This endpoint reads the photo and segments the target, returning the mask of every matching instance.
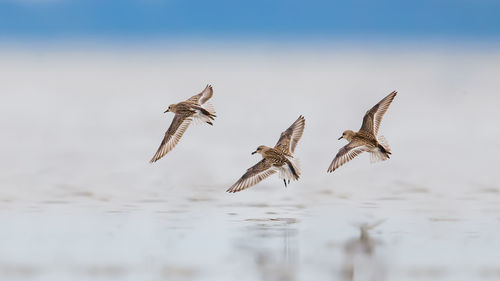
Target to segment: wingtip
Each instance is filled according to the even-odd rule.
[[[163,157],[159,157],[155,154],[151,160],[148,162],[152,164],[156,162],[162,158]]]
[[[302,115],[300,115],[295,122],[303,122],[305,125],[305,117]]]
[[[238,192],[242,190],[240,186],[232,185],[234,186],[232,186],[228,189],[225,191],[229,193],[234,193]]]

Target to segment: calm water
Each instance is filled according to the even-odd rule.
[[[500,99],[497,82],[500,53],[486,50],[450,50],[435,49],[401,52],[381,49],[376,51],[320,50],[266,50],[165,52],[53,51],[0,51],[0,90],[3,100],[0,106],[2,136],[0,186],[0,278],[7,280],[403,280],[498,280],[500,276],[500,180],[496,156],[500,155],[497,110]],[[276,176],[242,193],[230,194],[223,192],[260,158],[249,154],[260,144],[272,145],[300,113],[306,117],[306,131],[296,150],[303,166],[303,178],[286,189]],[[365,111],[395,88],[400,93],[387,113],[379,131],[387,137],[394,154],[390,161],[371,165],[366,154],[329,175],[325,171],[342,142],[336,140],[344,129],[358,129]],[[162,113],[168,105],[201,91],[206,83],[214,84],[214,104],[219,115],[213,127],[198,125],[190,127],[174,151],[154,165],[148,164],[172,117]]]

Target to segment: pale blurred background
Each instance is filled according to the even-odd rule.
[[[249,1],[130,1],[0,0],[0,123],[1,127],[0,196],[0,280],[463,280],[498,280],[500,276],[500,176],[498,169],[500,134],[498,127],[500,44],[500,4],[494,1]],[[306,129],[296,151],[303,168],[302,178],[285,189],[278,177],[274,176],[237,195],[224,193],[260,157],[249,155],[259,144],[272,145],[299,115],[306,116]],[[393,90],[400,92],[386,114],[380,129],[394,151],[390,161],[370,165],[368,155],[362,155],[329,175],[325,171],[343,142],[336,139],[347,129],[359,129],[364,112]],[[162,112],[170,105],[200,92],[207,83],[214,86],[213,102],[218,116],[212,128],[205,124],[191,125],[175,149],[154,165],[149,163],[173,117]]]

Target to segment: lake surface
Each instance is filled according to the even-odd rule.
[[[41,49],[4,48],[0,53],[0,121],[2,141],[0,168],[0,278],[4,280],[401,280],[500,280],[500,174],[498,168],[500,134],[498,124],[500,52],[489,49],[424,48],[420,50],[327,48],[282,50],[264,47],[232,50],[202,49],[179,50]],[[296,151],[303,170],[301,179],[285,188],[276,175],[241,193],[229,194],[224,191],[260,158],[250,154],[259,144],[274,145],[280,134],[301,114],[306,117],[306,129]],[[369,164],[369,155],[362,155],[331,174],[325,173],[337,150],[346,143],[337,139],[345,129],[359,129],[364,112],[394,89],[399,91],[379,130],[388,140],[394,154],[388,162]],[[190,126],[178,146],[156,164],[148,164],[173,116],[161,113],[170,105],[200,92],[208,82],[214,86],[213,102],[218,116],[213,127],[202,124]]]

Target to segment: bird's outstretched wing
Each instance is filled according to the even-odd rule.
[[[367,147],[356,142],[351,141],[351,142],[346,145],[340,149],[333,160],[328,169],[328,172],[332,172],[344,164],[353,159],[360,154],[365,151],[367,151]]]
[[[265,159],[263,159],[255,165],[248,169],[246,173],[234,184],[226,192],[233,193],[238,192],[250,187],[258,183],[264,179],[275,173],[276,173],[276,169],[274,169],[272,165],[272,161]]]
[[[363,119],[363,123],[359,131],[365,131],[377,136],[380,124],[385,113],[389,107],[397,93],[396,91],[393,91],[374,106],[369,110],[366,113]]]
[[[191,122],[193,117],[183,116],[185,115],[176,114],[170,126],[166,132],[164,137],[157,151],[153,157],[150,161],[151,163],[155,162],[161,158],[175,147]]]
[[[208,101],[213,95],[213,90],[211,85],[207,85],[204,90],[200,93],[191,97],[186,101],[188,101],[196,103],[202,105]]]
[[[302,136],[305,126],[305,119],[303,116],[299,116],[299,117],[288,129],[281,133],[280,138],[274,148],[281,150],[284,154],[290,154],[294,153],[294,151],[298,142]]]

